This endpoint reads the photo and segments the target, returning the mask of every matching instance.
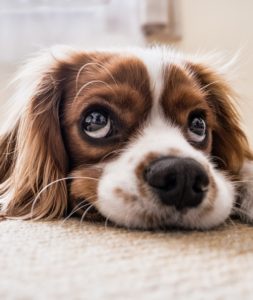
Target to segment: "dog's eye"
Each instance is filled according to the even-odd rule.
[[[94,138],[98,139],[103,138],[108,136],[111,130],[111,120],[107,113],[106,112],[98,111],[92,111],[85,116],[82,125],[83,129],[86,134],[91,137]]]
[[[201,142],[205,139],[206,135],[206,124],[203,118],[201,117],[194,117],[190,119],[188,130],[188,133],[193,142]]]

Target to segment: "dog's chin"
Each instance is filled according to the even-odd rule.
[[[123,209],[124,213],[120,214],[116,213],[116,208],[114,207],[115,211],[111,210],[109,213],[108,209],[102,204],[98,205],[98,210],[104,217],[104,218],[119,226],[134,229],[141,229],[145,230],[178,228],[190,230],[206,230],[214,228],[222,224],[229,216],[232,208],[228,206],[226,211],[223,212],[222,215],[217,216],[215,213],[216,209],[207,213],[205,209],[200,207],[196,208],[189,208],[183,211],[178,211],[173,207],[160,207],[157,204],[156,210],[150,211],[145,209],[142,211],[133,209],[131,212]]]

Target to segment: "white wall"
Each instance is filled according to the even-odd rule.
[[[36,1],[30,0],[0,0],[0,120],[6,116],[2,105],[12,92],[6,87],[20,63],[39,49],[46,48],[56,44],[63,44],[72,45],[84,48],[108,47],[112,46],[145,45],[145,40],[139,25],[139,21],[138,0],[40,0]]]
[[[242,48],[241,58],[238,64],[238,69],[237,78],[235,82],[235,87],[241,97],[241,105],[243,112],[243,118],[247,128],[249,136],[253,145],[253,77],[252,73],[253,67],[253,0],[177,0],[181,10],[181,20],[182,40],[174,45],[184,51],[194,53],[199,50],[202,52],[217,50],[222,52],[227,51],[230,57]],[[143,40],[140,34],[139,28],[134,29],[137,23],[136,0],[113,0],[114,5],[114,17],[111,15],[111,22],[107,23],[107,29],[110,30],[110,34],[101,36],[91,34],[92,23],[88,28],[79,29],[78,35],[64,34],[65,30],[63,27],[63,35],[59,33],[55,34],[57,27],[53,27],[52,31],[47,28],[45,36],[51,41],[40,39],[40,46],[52,44],[59,39],[59,42],[69,42],[63,38],[69,36],[76,40],[79,35],[80,41],[85,46],[103,45],[110,46],[110,44],[133,45],[143,44]],[[21,44],[22,27],[18,29],[19,34],[17,35],[15,29],[10,26],[0,27],[0,32],[7,37],[12,45],[7,46],[6,39],[0,39],[0,47],[3,55],[4,49],[7,62],[7,56],[11,56],[13,61],[13,53],[21,52],[23,56],[25,50],[28,45],[34,45],[38,40],[32,41],[28,39],[23,39],[23,44]],[[8,94],[3,90],[16,66],[17,65],[11,65],[8,60],[8,64],[0,64],[0,99],[4,99],[8,98]],[[113,26],[115,16],[118,23],[123,19],[123,25]],[[131,14],[128,9],[133,9],[135,13]],[[27,28],[26,30],[33,32],[33,28]],[[70,22],[68,26],[74,26],[74,23]],[[50,22],[54,22],[53,18]],[[40,34],[44,34],[41,30]]]
[[[253,145],[253,1],[251,0],[180,0],[181,4],[182,40],[176,46],[188,52],[195,52],[200,49],[201,52],[217,50],[222,52],[227,51],[230,58],[242,47],[240,58],[237,67],[238,71],[235,75],[235,83],[234,87],[240,95],[241,100],[240,104],[242,108],[244,122],[247,127],[248,135]]]

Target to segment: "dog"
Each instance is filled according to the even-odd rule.
[[[166,228],[172,226],[190,229],[209,229],[224,223],[233,213],[249,223],[253,221],[253,188],[252,184],[253,166],[253,156],[245,134],[241,128],[239,116],[235,104],[235,95],[227,81],[225,69],[209,63],[206,58],[183,55],[167,47],[156,46],[144,49],[139,48],[84,51],[61,47],[40,53],[25,65],[14,82],[15,91],[6,120],[1,128],[0,151],[0,189],[1,215],[7,218],[34,219],[53,219],[78,214],[84,219],[90,214],[96,214],[117,225],[130,228],[149,229]]]

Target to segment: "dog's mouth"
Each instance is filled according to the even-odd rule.
[[[187,213],[188,209],[186,209],[179,211],[172,207],[171,206],[169,210],[166,206],[165,208],[158,205],[156,209],[152,211],[150,211],[145,208],[137,213],[135,213],[135,221],[131,221],[132,225],[126,225],[124,220],[120,220],[116,219],[111,216],[107,216],[100,212],[99,208],[94,204],[90,203],[85,200],[80,200],[81,205],[77,204],[75,207],[71,206],[68,210],[66,214],[65,218],[76,217],[80,219],[80,222],[88,222],[104,224],[108,226],[126,227],[138,229],[144,229],[148,230],[161,229],[182,228],[182,217]],[[141,199],[137,201],[142,202]],[[187,228],[186,226],[183,228]]]
[[[172,227],[177,227],[187,229],[209,229],[217,226],[224,222],[230,214],[233,206],[233,185],[228,181],[224,181],[223,175],[219,173],[215,174],[215,181],[213,175],[206,177],[202,176],[201,180],[201,184],[196,186],[196,180],[192,180],[195,174],[191,172],[191,177],[186,176],[186,183],[179,186],[175,179],[169,182],[167,190],[157,191],[157,186],[154,188],[147,184],[141,186],[141,191],[137,188],[133,190],[128,189],[126,185],[119,187],[112,186],[110,175],[103,178],[99,187],[98,200],[95,205],[98,212],[111,221],[118,225],[130,228],[149,229],[156,229]],[[196,177],[198,183],[200,177]]]
[[[101,221],[107,224],[113,223],[119,226],[135,229],[161,229],[175,227],[186,229],[207,229],[218,226],[225,221],[231,212],[233,203],[234,191],[232,183],[219,171],[215,169],[206,161],[197,160],[190,157],[163,156],[153,159],[141,168],[125,164],[121,169],[117,161],[105,166],[99,177],[92,181],[88,175],[92,172],[87,169],[83,169],[75,173],[76,178],[71,185],[71,194],[74,198],[71,202],[71,208],[70,215],[78,214],[82,221]]]
[[[77,216],[81,221],[79,222],[85,221],[103,224],[106,226],[110,226],[125,227],[133,229],[150,230],[160,230],[181,229],[185,230],[194,229],[207,229],[218,226],[225,221],[229,214],[231,208],[228,208],[226,214],[216,217],[217,209],[213,200],[211,197],[212,190],[209,185],[204,192],[205,198],[200,204],[186,207],[179,207],[173,204],[173,201],[168,201],[165,203],[150,193],[148,198],[126,192],[118,188],[116,190],[116,198],[112,199],[102,199],[98,198],[95,202],[90,202],[84,199],[79,199],[71,208],[68,212],[68,216]]]
[[[162,229],[163,230],[178,228],[185,229],[196,228],[199,226],[192,226],[192,218],[199,219],[208,209],[208,205],[201,204],[199,207],[178,209],[173,205],[166,205],[157,199],[152,198],[146,199],[139,197],[136,195],[131,205],[130,201],[127,208],[122,207],[121,213],[114,213],[113,209],[117,210],[116,205],[114,205],[109,213],[104,211],[103,207],[98,204],[102,202],[98,200],[93,204],[86,201],[82,201],[86,208],[81,208],[76,210],[74,215],[78,216],[83,221],[89,221],[101,223],[108,225],[120,227],[125,227],[133,229],[156,230]],[[124,202],[133,200],[133,195],[125,193],[123,198],[118,197],[118,204]]]

